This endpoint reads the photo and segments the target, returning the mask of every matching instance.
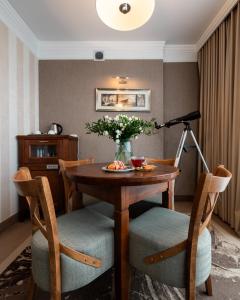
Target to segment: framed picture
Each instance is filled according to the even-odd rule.
[[[104,89],[96,88],[96,111],[127,111],[150,112],[151,106],[151,91],[148,89]]]

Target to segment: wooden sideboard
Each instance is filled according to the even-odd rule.
[[[66,135],[17,135],[18,147],[18,167],[29,167],[32,177],[41,176],[45,176],[48,178],[52,192],[55,209],[57,213],[64,211],[64,191],[63,182],[60,174],[59,173],[59,168],[58,159],[69,160],[77,160],[78,152],[78,138]],[[19,199],[19,221],[24,220],[28,214],[28,210],[24,200]]]

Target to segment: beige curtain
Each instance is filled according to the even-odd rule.
[[[218,164],[223,164],[232,172],[233,176],[231,183],[227,190],[218,203],[217,212],[222,219],[229,224],[240,234],[240,1],[199,52],[200,88],[200,110],[202,114],[202,118],[200,122],[199,133],[200,143],[203,148],[203,152],[211,171]]]

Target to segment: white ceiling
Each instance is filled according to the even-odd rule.
[[[129,32],[119,32],[109,28],[101,22],[97,15],[95,7],[95,0],[7,0],[10,3],[36,36],[38,40],[45,41],[144,41],[166,41],[167,44],[195,44],[224,4],[228,0],[156,0],[156,7],[153,15],[149,22],[139,29]]]

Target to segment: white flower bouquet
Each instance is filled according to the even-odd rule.
[[[105,136],[113,140],[117,143],[123,143],[132,139],[137,139],[139,135],[143,134],[148,135],[152,135],[154,128],[154,119],[147,121],[135,116],[129,116],[121,114],[113,118],[106,115],[95,122],[90,123],[86,123],[87,134],[96,133],[100,136]]]

